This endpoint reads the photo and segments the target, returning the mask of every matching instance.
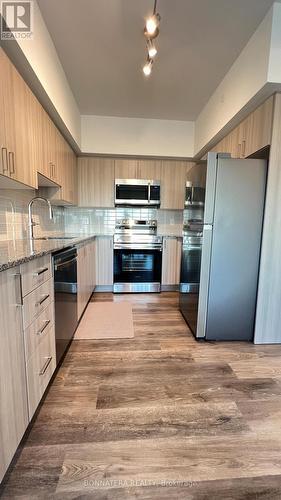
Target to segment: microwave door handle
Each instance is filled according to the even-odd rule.
[[[150,204],[151,192],[151,185],[149,181],[148,186],[148,204]]]

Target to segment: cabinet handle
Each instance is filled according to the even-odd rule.
[[[3,174],[9,170],[8,163],[8,152],[6,147],[2,147],[1,150],[2,166],[3,166],[2,171],[3,169]],[[4,160],[4,151],[5,153],[6,163]]]
[[[10,175],[15,174],[15,165],[14,156],[14,152],[9,152],[9,171]],[[10,159],[12,160],[10,163]],[[12,169],[11,167],[12,164]]]
[[[35,304],[36,307],[40,306],[51,296],[48,294],[46,295],[39,301]]]
[[[49,162],[50,170],[50,178],[54,177],[53,176],[53,171],[52,164],[53,163]]]
[[[51,356],[47,358],[46,357],[46,361],[42,369],[40,370],[39,374],[40,376],[44,375],[44,374],[46,371],[49,365],[52,360],[52,357]]]
[[[33,275],[35,276],[39,276],[44,273],[48,271],[50,269],[47,267],[45,268],[44,268],[38,271]]]
[[[37,332],[37,335],[41,335],[49,324],[50,324],[51,320],[47,320],[44,324],[42,328]]]
[[[245,158],[245,152],[246,146],[246,142],[244,139],[242,142],[242,157]]]
[[[22,277],[21,273],[15,273],[13,276],[17,279],[18,283],[18,292],[19,300],[17,304],[15,305],[21,306],[23,305],[23,301],[22,284]]]

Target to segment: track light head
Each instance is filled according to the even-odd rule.
[[[157,55],[157,51],[156,47],[154,43],[150,38],[148,41],[147,39],[147,46],[149,58],[152,59]]]
[[[161,19],[159,14],[157,13],[158,14],[154,14],[147,19],[146,22],[144,30],[144,33],[147,38],[152,39],[157,37],[159,33],[159,27],[160,21]]]
[[[152,70],[152,66],[153,62],[152,60],[148,58],[147,61],[143,67],[143,72],[146,77],[150,76]]]

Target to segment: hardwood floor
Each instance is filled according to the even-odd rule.
[[[241,500],[251,499],[276,500],[281,498],[281,346],[256,346],[246,343],[208,343],[195,341],[178,310],[178,296],[175,292],[158,295],[127,295],[95,294],[92,300],[103,301],[117,301],[130,300],[133,304],[135,338],[128,340],[90,341],[74,341],[52,384],[29,433],[3,485],[2,499],[73,499],[124,500],[128,499]]]

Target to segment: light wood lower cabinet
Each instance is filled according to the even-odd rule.
[[[113,284],[113,237],[98,236],[96,239],[96,286],[102,286],[111,287]]]
[[[22,326],[21,309],[20,284],[19,268],[16,267],[9,270],[0,272],[0,303],[1,315],[0,338],[0,481],[1,481],[10,463],[24,433],[28,424],[28,416],[26,382],[24,344],[24,340]]]
[[[28,397],[29,415],[30,420],[31,420],[44,393],[53,374],[56,367],[56,352],[54,328],[54,324],[50,324],[45,331],[40,342],[27,362],[26,368],[27,374]]]
[[[22,291],[23,297],[29,293],[33,290],[52,277],[52,263],[50,255],[46,255],[38,258],[26,263],[21,266],[22,282]]]
[[[171,285],[178,285],[180,281],[180,272],[181,256],[182,242],[181,238],[173,237],[163,237],[163,245],[162,268],[162,285],[166,286]]]
[[[96,241],[92,241],[94,242],[87,243],[79,248],[77,254],[77,276],[78,298],[78,320],[83,313],[86,306],[94,290],[95,286],[95,265]]]
[[[28,401],[29,420],[31,420],[42,397],[56,367],[55,325],[54,322],[54,284],[51,260],[51,256],[47,255],[31,261],[21,266],[23,305],[22,311],[24,335]]]

